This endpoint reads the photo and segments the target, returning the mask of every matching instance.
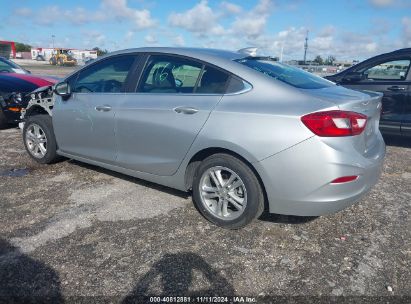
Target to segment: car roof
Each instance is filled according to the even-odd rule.
[[[118,51],[109,54],[110,56],[118,54],[139,53],[157,53],[172,54],[184,56],[191,57],[207,61],[211,60],[211,61],[220,59],[231,60],[238,59],[246,57],[246,55],[242,53],[231,51],[218,49],[206,48],[199,48],[177,47],[144,47],[142,48],[135,48]]]
[[[404,49],[399,49],[392,52],[390,53],[411,53],[411,48],[402,48]]]
[[[96,64],[107,58],[114,56],[127,54],[140,53],[158,53],[166,55],[177,55],[189,57],[195,59],[215,65],[233,73],[240,77],[244,78],[246,76],[241,76],[252,72],[249,68],[239,64],[234,61],[236,59],[248,58],[249,55],[239,52],[218,49],[204,48],[169,47],[143,47],[141,48],[136,48],[121,50],[109,53],[103,56],[102,56],[90,63],[90,65]],[[80,70],[75,70],[66,77],[66,79],[78,72]],[[83,67],[88,67],[88,64]]]
[[[363,61],[364,62],[372,61],[376,59],[387,57],[400,55],[407,54],[411,54],[411,48],[402,48],[404,49],[393,50],[395,51],[380,54]]]

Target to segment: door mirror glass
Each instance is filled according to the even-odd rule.
[[[56,83],[54,90],[55,93],[60,96],[66,99],[71,96],[71,89],[70,85],[66,82],[61,82],[57,84]]]
[[[366,77],[367,76],[362,73],[358,72],[350,72],[346,74],[343,79],[343,82],[358,82],[365,79]]]
[[[179,88],[182,87],[183,83],[180,79],[175,79],[176,88],[177,87]]]

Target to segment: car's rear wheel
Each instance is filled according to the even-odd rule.
[[[239,159],[233,156],[226,154],[215,154],[205,159],[200,165],[194,178],[193,187],[193,198],[196,205],[200,212],[209,220],[219,226],[224,228],[235,229],[242,228],[260,216],[264,209],[264,196],[263,191],[258,179],[249,166]]]
[[[0,107],[0,129],[2,129],[6,127],[7,125],[7,120],[4,113],[2,109]]]
[[[48,115],[35,115],[28,118],[25,123],[23,131],[23,138],[26,150],[29,154],[36,162],[44,164],[48,164],[53,163],[59,160],[60,158],[57,154],[57,145],[54,134],[51,117]]]

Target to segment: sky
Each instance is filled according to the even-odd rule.
[[[283,60],[302,59],[304,55],[304,39],[308,32],[308,47],[307,58],[312,59],[318,55],[325,57],[332,55],[339,60],[362,60],[381,53],[405,47],[411,47],[411,0],[255,0],[245,1],[231,0],[223,1],[207,0],[71,0],[67,1],[51,0],[0,0],[0,40],[10,40],[41,47],[52,46],[54,37],[55,46],[62,47],[88,49],[96,46],[110,51],[143,46],[169,46],[204,47],[237,50],[244,47],[258,47],[261,54],[275,56],[283,55]]]

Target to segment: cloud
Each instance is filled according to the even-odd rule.
[[[157,42],[157,41],[156,37],[152,34],[148,34],[144,37],[144,41],[148,44],[156,44]]]
[[[105,35],[98,31],[83,31],[82,33],[83,41],[83,45],[87,48],[91,48],[97,46],[101,46],[99,47],[105,46],[107,41],[107,37]]]
[[[137,30],[140,30],[154,27],[158,22],[152,18],[149,10],[145,9],[139,10],[130,8],[127,4],[127,0],[102,0],[102,12],[110,12],[110,15],[113,16],[119,20],[125,19],[134,22]]]
[[[368,1],[373,7],[377,8],[381,8],[381,9],[385,8],[396,7],[405,7],[403,8],[411,7],[411,2],[408,0],[368,0]]]
[[[373,6],[380,7],[385,7],[390,6],[394,4],[395,4],[396,1],[394,0],[369,0],[369,1]]]
[[[182,28],[199,36],[203,36],[209,34],[220,35],[224,33],[224,29],[218,22],[220,15],[215,13],[210,7],[207,0],[202,0],[196,5],[192,8],[184,12],[180,13],[176,13],[174,12],[169,15],[168,21],[171,26]]]
[[[260,0],[258,4],[249,12],[244,15],[241,15],[237,17],[232,26],[234,32],[247,36],[249,38],[255,38],[263,34],[268,19],[273,5],[271,0]]]
[[[235,4],[227,1],[223,1],[222,3],[221,1],[220,7],[225,11],[230,14],[240,14],[242,11],[243,10],[241,6]]]
[[[134,31],[129,30],[124,36],[124,41],[126,44],[130,42],[131,42],[134,37],[135,33]]]
[[[128,21],[132,23],[134,30],[141,30],[153,28],[157,25],[157,20],[153,19],[149,10],[145,9],[136,9],[130,8],[127,4],[127,0],[102,0],[100,8],[93,10],[87,10],[82,7],[77,7],[73,9],[69,9],[63,8],[57,5],[52,5],[41,8],[34,12],[27,8],[23,7],[15,10],[15,13],[20,16],[34,16],[34,21],[36,24],[49,26],[62,21],[70,23],[74,25],[82,25],[97,22],[105,22],[111,20],[115,20],[118,22],[123,22]]]
[[[180,47],[185,45],[185,41],[182,35],[178,35],[172,40],[174,40],[173,42],[175,46]]]
[[[23,17],[27,17],[31,15],[32,14],[32,10],[29,8],[25,7],[21,7],[21,8],[16,9],[14,12],[15,15]]]
[[[214,36],[226,39],[228,36],[235,35],[250,38],[256,38],[263,34],[273,5],[272,0],[260,0],[255,7],[250,10],[245,12],[241,6],[225,1],[220,4],[220,10],[213,10],[209,5],[208,0],[202,0],[189,10],[179,13],[174,12],[169,15],[168,21],[171,26],[181,28],[190,32],[201,38],[210,38],[210,36]],[[227,12],[231,15],[236,15],[230,26],[223,26],[220,22]]]
[[[330,37],[334,35],[336,31],[336,29],[333,25],[329,25],[324,27],[317,33],[317,35],[315,36],[325,38]]]
[[[404,17],[402,20],[402,35],[401,35],[403,39],[403,47],[411,47],[411,18],[409,17]]]

